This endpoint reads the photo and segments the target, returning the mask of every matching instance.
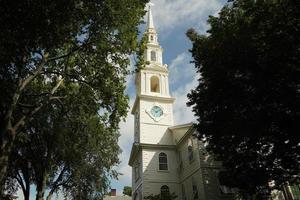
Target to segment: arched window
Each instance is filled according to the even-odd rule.
[[[162,152],[162,153],[159,154],[159,170],[168,170],[168,163],[167,156],[166,154]]]
[[[170,196],[169,187],[167,185],[163,185],[161,188],[161,197],[162,199],[166,199]]]
[[[150,80],[151,84],[151,92],[155,92],[159,93],[160,92],[159,79],[157,76],[152,76]]]
[[[151,61],[156,61],[156,52],[155,51],[151,51]]]
[[[192,161],[193,159],[193,146],[192,141],[190,138],[188,141],[188,153],[189,161]]]
[[[153,41],[153,35],[151,35],[150,38],[151,41]]]

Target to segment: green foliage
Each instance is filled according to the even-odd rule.
[[[24,193],[29,192],[30,184],[35,184],[37,188],[37,199],[43,199],[45,190],[49,189],[50,193],[62,189],[66,195],[75,199],[96,199],[103,195],[109,184],[109,177],[116,177],[118,173],[112,170],[112,166],[119,162],[117,156],[120,150],[117,144],[119,135],[118,130],[118,123],[127,115],[128,103],[128,97],[124,94],[125,86],[125,78],[128,73],[129,55],[137,51],[139,45],[137,40],[138,30],[137,26],[145,12],[144,8],[147,0],[140,0],[58,1],[24,1],[20,2],[6,1],[0,9],[2,16],[0,20],[0,87],[0,142],[1,146],[0,157],[0,196],[3,191],[3,183],[5,179],[8,192],[14,188],[16,179]]]
[[[225,6],[221,11],[218,17],[209,17],[209,23],[211,27],[207,35],[199,35],[192,29],[186,32],[193,44],[192,54],[196,68],[201,75],[198,87],[188,95],[189,101],[188,105],[193,106],[193,110],[198,119],[199,138],[209,142],[208,149],[215,154],[216,158],[222,160],[228,172],[223,178],[224,183],[230,186],[239,187],[244,195],[255,194],[264,196],[268,191],[268,180],[274,180],[278,186],[287,181],[291,181],[293,176],[298,175],[300,170],[299,145],[299,118],[300,44],[299,40],[300,30],[300,11],[298,2],[290,0],[285,1],[275,0],[256,1],[252,0],[236,0]]]
[[[132,196],[132,188],[129,186],[124,186],[123,191],[124,196],[125,195]]]
[[[136,66],[135,72],[137,72],[141,70],[141,69],[145,67],[145,65],[150,64],[146,62],[148,61],[145,61],[144,57],[145,53],[148,35],[147,34],[143,34],[143,35],[139,44],[138,45],[137,51],[136,54],[136,61],[135,68]]]

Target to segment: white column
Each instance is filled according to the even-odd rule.
[[[145,73],[145,77],[146,87],[145,86],[146,90],[145,92],[147,95],[150,91],[150,79],[149,81],[150,77],[149,79],[149,74]]]
[[[168,95],[167,92],[167,84],[166,75],[164,75],[164,95],[167,96]]]
[[[167,94],[169,97],[169,87],[168,76],[166,76],[166,88]]]
[[[160,93],[162,96],[163,92],[162,89],[164,88],[162,87],[163,81],[162,76],[161,73],[159,77],[160,77],[159,83],[160,89]]]

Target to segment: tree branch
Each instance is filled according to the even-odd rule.
[[[62,179],[64,174],[67,169],[65,166],[64,167],[61,171],[59,175],[56,180],[55,180],[53,184],[51,184],[51,189],[46,199],[49,200],[50,200],[55,191],[59,189],[58,188],[64,183],[60,183],[59,185],[59,183]]]
[[[47,62],[48,54],[46,54],[42,59],[40,63],[36,69],[32,74],[22,81],[20,83],[19,87],[19,91],[22,92],[22,91],[36,76],[40,74],[46,62]]]
[[[60,80],[59,80],[55,87],[51,90],[51,95],[53,95],[60,86],[64,80],[63,78]]]
[[[12,128],[12,129],[15,133],[18,129],[19,128],[25,124],[25,121],[28,116],[32,116],[42,108],[45,104],[45,102],[41,102],[39,106],[38,106],[34,109],[31,111],[29,115],[23,115],[18,121]],[[64,79],[61,79],[51,91],[51,93],[49,94],[53,95],[55,93],[62,83]],[[51,100],[51,96],[49,96],[49,100]]]
[[[21,107],[29,108],[33,108],[36,106],[34,105],[26,104],[20,103],[16,104]]]
[[[17,180],[22,189],[24,195],[26,192],[26,188],[23,182],[23,180],[19,172],[18,170],[16,180]]]

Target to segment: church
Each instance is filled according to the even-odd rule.
[[[219,183],[218,174],[221,168],[221,163],[213,160],[207,153],[203,144],[197,138],[193,137],[195,130],[193,123],[174,125],[173,116],[173,104],[176,98],[170,97],[167,65],[163,63],[163,50],[158,41],[158,35],[155,28],[150,7],[147,16],[147,25],[145,33],[147,36],[147,41],[145,53],[145,60],[149,63],[137,73],[135,78],[136,94],[136,98],[131,112],[134,116],[134,139],[129,160],[129,164],[132,168],[132,196],[133,200],[140,200],[150,195],[157,195],[166,196],[170,194],[176,195],[177,199],[188,200],[207,199],[205,200],[233,199],[233,191]]]

